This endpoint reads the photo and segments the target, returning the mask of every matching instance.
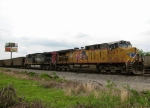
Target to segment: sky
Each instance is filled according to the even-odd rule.
[[[12,57],[16,57],[25,56],[28,54],[46,52],[61,50],[66,49],[72,49],[75,47],[83,47],[87,45],[98,44],[108,42],[121,40],[125,40],[130,41],[133,46],[144,51],[150,51],[150,0],[0,0],[0,59],[10,59],[10,52],[5,52],[5,43],[10,42],[18,43],[18,52],[13,52]]]

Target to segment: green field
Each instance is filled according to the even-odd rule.
[[[114,83],[110,81],[108,81],[106,87],[102,89],[100,88],[95,88],[90,85],[86,84],[80,84],[76,82],[71,81],[67,81],[64,79],[59,78],[55,73],[51,76],[47,74],[42,74],[38,75],[33,72],[29,73],[23,72],[11,72],[11,70],[5,70],[1,69],[0,76],[0,84],[1,92],[4,91],[4,88],[10,86],[15,89],[15,93],[17,94],[17,97],[22,98],[21,103],[28,103],[28,106],[30,106],[35,102],[37,103],[48,108],[118,108],[135,107],[139,107],[141,108],[146,107],[150,107],[150,92],[146,91],[140,92],[140,93],[135,90],[133,90],[128,87],[122,90],[120,90],[116,88]],[[1,95],[0,103],[0,107],[4,106],[4,103],[2,103],[2,97]],[[18,104],[21,101],[16,100],[16,102],[14,106]]]

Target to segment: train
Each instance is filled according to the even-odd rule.
[[[59,70],[59,71],[63,70],[68,71],[66,70],[73,71],[73,70],[82,71],[87,70],[96,71],[100,73],[119,73],[140,74],[144,74],[145,70],[145,66],[150,66],[150,58],[145,56],[140,55],[139,50],[135,47],[133,47],[130,41],[120,40],[118,41],[98,44],[88,45],[80,48],[76,47],[72,49],[66,49],[62,50],[54,51],[39,53],[29,54],[25,56],[27,57],[19,57],[10,59],[0,60],[0,66],[3,67],[16,67],[31,68],[35,68],[37,67],[41,69],[55,70]]]

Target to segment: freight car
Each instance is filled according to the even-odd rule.
[[[25,57],[18,57],[16,58],[9,59],[1,60],[0,61],[0,67],[23,67],[24,65],[24,63]]]
[[[4,60],[0,60],[0,67],[3,67],[4,65]]]
[[[147,74],[145,73],[150,73],[150,56],[145,56],[143,57],[145,69],[144,73]]]
[[[12,59],[5,59],[4,62],[4,66],[7,67],[12,67]]]
[[[150,67],[150,56],[144,56],[144,63],[145,67]]]
[[[144,63],[143,57],[140,56],[137,48],[136,47],[132,47],[131,43],[128,41],[121,40],[113,42],[105,43],[91,45],[88,45],[84,47],[79,48],[69,49],[57,51],[48,52],[40,53],[29,54],[24,58],[18,58],[18,60],[13,59],[11,60],[4,60],[4,66],[13,66],[17,66],[17,61],[19,64],[20,67],[21,65],[25,68],[37,67],[42,69],[59,70],[94,70],[103,73],[126,73],[143,74],[144,72],[144,66],[143,61]],[[7,65],[6,64],[8,61]]]
[[[26,57],[16,57],[18,58],[13,58],[12,61],[12,67],[23,67],[24,66],[25,58]]]

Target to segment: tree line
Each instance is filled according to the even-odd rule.
[[[141,49],[139,49],[139,54],[143,56],[150,56],[150,52],[145,52]]]

